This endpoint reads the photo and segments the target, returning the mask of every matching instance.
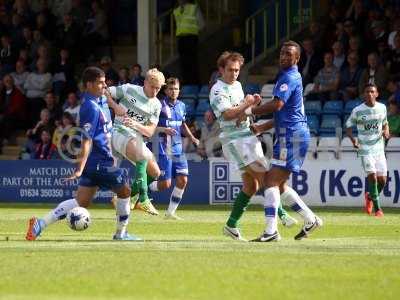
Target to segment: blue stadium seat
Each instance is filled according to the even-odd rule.
[[[351,112],[354,108],[362,103],[362,100],[356,99],[354,100],[350,100],[345,103],[344,112],[346,114],[351,114]]]
[[[350,115],[349,114],[345,114],[347,115],[344,115],[342,125],[344,135],[346,131],[346,122]],[[358,133],[357,128],[358,127],[354,126],[352,128],[353,135],[356,136],[357,136]]]
[[[193,104],[186,104],[185,102],[186,110],[187,118],[190,119],[194,118],[196,113],[195,105]]]
[[[199,98],[209,98],[209,91],[210,93],[208,86],[209,85],[202,85],[202,87],[201,87],[199,92],[198,95]]]
[[[200,128],[205,124],[204,117],[205,116],[196,116],[195,119],[197,127]]]
[[[184,85],[183,87],[182,85],[180,97],[183,98],[188,98],[197,99],[198,94],[199,90],[198,86],[196,85]]]
[[[197,104],[196,110],[195,112],[196,116],[204,116],[204,115],[206,111],[211,109],[211,107],[208,101],[204,101],[207,99],[203,98],[203,101],[199,101],[198,106]]]
[[[305,111],[307,115],[320,115],[322,111],[322,108],[321,101],[306,101],[305,103],[304,101]]]
[[[195,107],[196,103],[196,100],[192,98],[184,98],[179,100],[181,100],[181,101],[185,103],[186,106],[190,105],[194,107]]]
[[[319,118],[315,115],[308,115],[307,118],[307,123],[310,129],[310,133],[314,135],[318,135],[319,133],[319,129],[320,127],[319,122]]]
[[[331,114],[341,116],[343,112],[343,101],[337,100],[339,101],[328,101],[324,104],[322,112],[324,114]]]
[[[249,83],[245,85],[244,91],[245,95],[248,94],[253,94],[257,93],[259,94],[261,90],[261,88],[259,84],[255,84]]]
[[[321,125],[319,131],[320,136],[335,136],[338,128],[341,130],[342,124],[342,122],[340,118],[335,115],[323,115],[322,118]]]

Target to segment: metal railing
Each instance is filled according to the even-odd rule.
[[[176,28],[173,13],[173,9],[170,9],[157,17],[153,22],[153,30],[154,44],[156,49],[155,52],[155,63],[162,65],[168,62],[176,56],[176,35],[175,37]],[[202,32],[211,31],[209,30],[213,27],[209,25],[221,25],[223,22],[225,17],[238,14],[239,0],[197,0],[205,20],[205,28],[203,28]]]
[[[296,34],[304,28],[304,25],[308,24],[313,19],[314,13],[313,0],[276,0],[269,3],[257,11],[246,20],[245,37],[246,45],[250,46],[250,57],[248,65],[252,66],[258,61],[262,59],[272,50],[276,49],[281,41],[290,37]]]

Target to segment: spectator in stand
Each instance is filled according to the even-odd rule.
[[[90,14],[89,10],[86,6],[81,3],[83,1],[79,0],[71,0],[71,9],[69,12],[71,15],[74,21],[79,27],[83,29]]]
[[[10,36],[6,35],[2,35],[1,38],[0,60],[0,62],[2,65],[5,72],[11,72],[14,68],[16,60],[16,54],[17,56],[16,50],[11,44],[11,40]]]
[[[40,110],[45,106],[44,97],[47,91],[51,90],[52,80],[52,75],[47,71],[47,67],[46,62],[42,59],[37,60],[37,71],[29,73],[24,85],[24,89],[26,90],[27,103],[28,111],[30,112],[31,120],[31,124],[37,120],[39,115]]]
[[[54,35],[55,27],[53,23],[52,25],[50,21],[49,23],[48,17],[42,12],[36,16],[36,25],[35,27],[37,31],[39,31],[46,40],[51,41],[54,39],[55,33]]]
[[[365,8],[362,0],[353,0],[352,3],[348,9],[346,13],[346,19],[350,19],[354,22],[355,30],[355,31],[359,33],[363,33],[364,31],[365,24],[367,20],[367,18]]]
[[[386,89],[389,95],[388,100],[390,102],[398,102],[400,105],[400,94],[399,77],[395,76],[397,77],[390,77],[387,84]]]
[[[343,23],[344,29],[344,35],[342,40],[341,41],[344,46],[345,49],[348,49],[350,37],[356,36],[355,26],[353,21],[351,20],[347,20]]]
[[[93,55],[96,59],[96,51],[98,47],[104,46],[108,43],[109,39],[109,34],[107,22],[107,17],[101,4],[99,1],[92,1],[91,6],[91,15],[87,20],[86,25],[83,31],[83,38],[84,44],[82,45],[83,50],[86,50],[85,57],[88,58]]]
[[[64,137],[69,138],[75,135],[76,131],[75,128],[76,124],[72,115],[65,111],[62,115],[61,121],[60,123],[54,131],[52,139],[52,143],[59,148],[61,144],[61,142]]]
[[[140,64],[135,64],[130,68],[129,72],[129,75],[130,83],[141,86],[145,85],[144,84],[144,79],[145,79],[142,75],[142,68]]]
[[[119,77],[119,79],[117,83],[118,86],[121,85],[128,83],[130,83],[129,76],[129,72],[128,68],[124,67],[122,68],[120,68],[118,73]]]
[[[317,99],[323,101],[333,100],[337,99],[338,95],[339,79],[340,81],[339,71],[333,64],[333,54],[330,52],[326,52],[324,56],[324,67],[319,71],[317,75],[314,79],[314,87],[310,94],[307,97],[312,100]]]
[[[28,50],[24,48],[23,48],[19,50],[19,54],[17,60],[17,61],[20,60],[24,62],[25,66],[27,71],[32,71],[29,68],[30,63],[31,65],[31,59],[30,59]]]
[[[74,63],[70,60],[69,53],[68,49],[63,48],[59,50],[59,56],[53,68],[54,75],[53,76],[53,89],[55,94],[60,98],[64,99],[68,92],[76,90],[76,84],[74,76]]]
[[[13,78],[9,75],[5,75],[2,80],[0,92],[0,154],[4,138],[5,139],[9,139],[15,132],[18,129],[24,128],[26,115],[26,100],[24,96],[20,91],[14,84]]]
[[[315,45],[318,52],[324,51],[327,45],[325,43],[324,31],[321,26],[321,24],[315,21],[311,21],[309,27],[308,32],[306,35],[310,37],[313,41],[313,45]]]
[[[222,156],[222,146],[219,139],[219,135],[221,131],[220,128],[212,111],[205,111],[204,120],[204,124],[201,129],[200,143],[197,149],[197,154],[201,156],[201,157],[205,159],[209,157],[218,157]]]
[[[36,55],[33,59],[31,63],[30,69],[33,71],[34,70],[36,70],[37,66],[36,67],[37,62],[39,59],[43,59],[46,63],[46,65],[50,67],[52,64],[52,60],[50,55],[50,51],[48,47],[44,44],[42,44],[37,47],[37,50]]]
[[[371,35],[370,33],[371,38],[368,42],[368,46],[370,50],[375,51],[377,51],[379,43],[382,42],[386,44],[388,40],[388,34],[386,31],[384,22],[379,20],[380,21],[373,21],[371,24]]]
[[[388,44],[390,48],[390,49],[394,49],[395,47],[394,43],[394,39],[396,35],[396,34],[400,32],[400,19],[398,18],[393,22],[392,26],[392,30],[389,34],[388,37]]]
[[[357,54],[359,63],[361,67],[366,67],[367,65],[367,56],[361,46],[360,37],[356,36],[354,36],[349,39],[349,46],[348,53],[352,52],[356,52]]]
[[[73,117],[75,125],[76,124],[79,124],[79,118],[80,104],[76,95],[74,92],[70,92],[68,95],[66,102],[67,106],[63,111],[68,113]]]
[[[32,159],[48,160],[53,158],[56,154],[57,150],[56,146],[52,143],[50,130],[46,128],[41,131],[40,137],[40,141],[35,146],[35,150],[32,156]]]
[[[112,67],[112,61],[110,57],[108,56],[103,56],[100,62],[100,68],[104,71],[106,79],[106,81],[111,80],[116,84],[119,80],[119,76],[117,71]]]
[[[300,57],[299,66],[299,71],[302,75],[303,79],[303,84],[304,86],[313,81],[318,72],[323,66],[323,61],[319,53],[315,50],[313,42],[310,38],[304,39],[302,44],[303,50]]]
[[[333,64],[339,71],[343,70],[346,65],[346,56],[344,52],[343,44],[341,42],[337,41],[333,44],[332,48],[333,54]]]
[[[9,31],[11,40],[14,46],[18,49],[22,47],[24,39],[23,38],[23,23],[22,25],[23,20],[19,14],[15,13],[12,16],[12,22]]]
[[[368,64],[367,68],[363,72],[359,84],[359,94],[362,95],[366,84],[373,84],[377,85],[379,94],[385,96],[384,92],[387,84],[388,78],[388,74],[384,66],[380,64],[377,54],[374,52],[368,55]]]
[[[363,69],[358,65],[358,56],[356,52],[349,52],[347,59],[347,64],[345,68],[341,71],[340,76],[339,93],[339,97],[345,101],[357,98],[358,94],[358,84],[360,80]]]
[[[29,26],[25,25],[23,28],[22,32],[23,36],[23,40],[22,42],[21,49],[26,49],[28,53],[28,56],[30,59],[34,57],[36,53],[35,43],[32,30]],[[27,63],[27,61],[24,62]]]
[[[33,153],[35,148],[35,144],[39,142],[40,140],[40,135],[42,130],[46,129],[50,130],[51,135],[54,130],[54,124],[50,123],[50,114],[48,110],[46,109],[42,109],[40,113],[40,119],[36,124],[34,128],[28,129],[26,135],[28,139],[27,143],[25,147],[27,149],[24,151],[30,154]]]
[[[56,41],[55,41],[58,48],[67,49],[71,54],[71,58],[73,62],[76,62],[79,51],[79,46],[78,48],[81,32],[81,28],[74,22],[71,14],[68,13],[63,16],[63,22],[57,29]]]
[[[29,4],[28,1],[20,0],[16,0],[13,5],[13,8],[12,13],[16,13],[22,17],[25,21],[28,24],[32,24],[34,21],[34,14],[31,9]]]
[[[400,74],[400,32],[395,35],[394,40],[394,46],[393,50],[391,50],[388,58],[387,67],[391,75],[395,75]]]
[[[50,123],[54,123],[57,125],[58,122],[61,118],[62,114],[62,110],[60,106],[58,105],[57,100],[55,95],[52,91],[48,91],[46,94],[44,99],[46,103],[46,107],[44,108],[47,108],[50,114]]]
[[[15,68],[15,72],[13,72],[10,74],[12,77],[14,81],[15,86],[24,94],[26,93],[24,86],[26,80],[29,74],[26,70],[25,62],[22,60],[18,60],[16,63]]]
[[[390,103],[389,101],[388,115],[388,119],[390,135],[393,137],[400,137],[400,111],[399,104],[393,101],[391,101]]]

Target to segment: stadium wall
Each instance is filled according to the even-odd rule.
[[[78,180],[70,181],[64,180],[74,172],[74,165],[61,160],[22,160],[18,161],[0,161],[0,202],[52,203],[56,203],[74,196]],[[338,160],[306,160],[303,168],[300,173],[291,177],[289,183],[310,206],[362,206],[366,181],[359,159],[351,158],[343,158]],[[190,176],[188,186],[184,196],[183,204],[229,204],[241,188],[240,175],[231,164],[222,159],[213,159],[215,160],[196,162],[190,160],[189,165]],[[388,183],[383,192],[382,199],[383,207],[400,207],[400,153],[396,153],[389,160]],[[170,191],[165,191],[151,195],[156,203],[164,204],[168,203]],[[107,191],[100,191],[97,196],[96,202],[105,203],[110,201],[111,193]],[[135,168],[125,161],[122,166],[131,178]],[[252,198],[252,203],[261,203],[262,198],[258,195]]]

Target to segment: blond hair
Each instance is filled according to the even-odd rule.
[[[217,61],[217,66],[222,68],[226,68],[225,67],[228,61],[238,61],[241,67],[244,63],[244,59],[243,56],[239,53],[238,52],[224,51],[219,57]]]
[[[146,74],[145,79],[150,82],[154,82],[158,83],[163,86],[164,84],[165,86],[165,78],[162,72],[161,72],[156,68],[151,68],[153,69],[149,69]]]

